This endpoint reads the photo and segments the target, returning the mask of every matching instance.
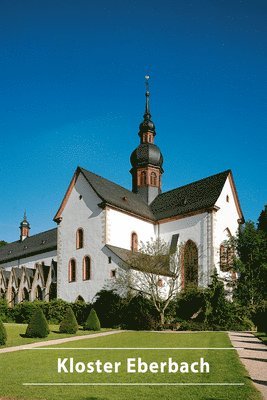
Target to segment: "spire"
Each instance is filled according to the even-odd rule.
[[[142,121],[139,127],[139,135],[141,139],[141,143],[145,141],[147,138],[146,136],[148,133],[153,134],[153,138],[156,134],[155,129],[155,125],[151,119],[150,106],[150,99],[149,82],[150,76],[146,74],[145,78],[145,82],[146,90],[145,95],[146,99],[145,106],[145,112],[143,116],[143,123]]]
[[[131,154],[130,160],[132,167],[130,171],[132,175],[132,191],[139,194],[148,205],[161,193],[161,178],[163,171],[162,165],[163,163],[163,158],[160,149],[154,143],[154,138],[156,134],[155,130],[155,126],[151,119],[149,99],[150,101],[149,80],[149,75],[145,75],[145,81],[146,89],[145,96],[146,98],[144,118],[140,125],[138,134],[140,138],[140,144]]]

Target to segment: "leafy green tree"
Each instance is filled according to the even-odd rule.
[[[4,326],[2,321],[0,318],[0,345],[5,345],[7,337],[5,326]]]
[[[27,328],[25,336],[28,337],[39,338],[43,338],[48,336],[49,332],[49,327],[47,321],[41,308],[38,307],[33,314]]]
[[[267,235],[267,205],[265,205],[264,210],[263,209],[258,219],[258,230],[260,230],[266,233]]]
[[[8,243],[6,241],[2,240],[0,240],[0,247],[5,245]]]
[[[237,256],[234,261],[234,267],[238,275],[237,286],[234,293],[235,297],[242,306],[258,306],[267,296],[267,234],[261,229],[256,229],[254,222],[249,221],[240,229],[237,237],[233,240],[237,254]]]
[[[99,320],[96,311],[92,308],[86,321],[84,326],[84,330],[87,330],[100,331],[101,329],[100,321]]]
[[[65,315],[63,319],[60,324],[59,330],[61,333],[65,333],[72,334],[76,333],[78,329],[78,324],[73,311],[71,307],[68,307],[65,313]]]
[[[218,275],[215,269],[213,276],[212,277],[212,281],[208,289],[205,293],[206,306],[205,307],[205,320],[209,325],[213,325],[224,326],[229,318],[229,304],[225,297],[225,292],[223,283],[218,279]]]

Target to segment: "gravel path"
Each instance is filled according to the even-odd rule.
[[[113,331],[103,332],[87,335],[76,336],[65,338],[50,340],[37,342],[23,345],[4,348],[0,349],[0,354],[2,353],[6,353],[13,352],[26,349],[34,348],[60,344],[79,340],[90,339],[91,339],[115,334],[123,332],[120,330],[115,330],[117,331]]]
[[[233,347],[240,347],[243,349],[237,349],[238,354],[247,371],[250,378],[255,385],[257,389],[262,393],[263,399],[267,400],[267,346],[258,339],[252,334],[247,332],[229,332],[229,336],[232,343]]]

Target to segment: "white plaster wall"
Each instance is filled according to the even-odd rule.
[[[11,261],[0,265],[0,268],[3,268],[9,270],[13,267],[18,267],[25,266],[25,267],[34,269],[36,263],[40,263],[44,262],[46,266],[47,265],[51,265],[52,260],[57,261],[57,250],[53,250],[53,251],[43,253],[32,256]]]
[[[220,254],[220,246],[223,241],[229,239],[227,232],[228,228],[232,236],[236,235],[238,228],[238,219],[240,218],[235,204],[232,188],[231,187],[229,178],[228,177],[221,193],[215,205],[220,209],[215,213],[214,224],[214,261],[218,272],[222,276],[226,276],[230,274],[221,272],[219,268]],[[227,194],[229,197],[229,202],[226,201]]]
[[[83,297],[86,302],[91,302],[95,295],[110,279],[110,271],[117,267],[113,262],[109,263],[108,255],[103,252],[106,238],[106,211],[101,209],[98,205],[101,201],[84,177],[80,174],[68,200],[62,215],[62,220],[58,227],[58,297],[68,301],[75,301],[79,295]],[[87,255],[91,257],[91,279],[86,281],[82,280],[82,268],[83,258]],[[68,265],[71,258],[76,258],[76,282],[68,282]],[[76,230],[81,227],[84,231],[84,248],[76,250]]]
[[[207,246],[208,240],[208,213],[202,213],[196,215],[175,220],[160,224],[159,229],[159,234],[166,242],[170,242],[173,234],[179,234],[179,241],[178,246],[184,243],[189,239],[195,242],[198,248],[199,260],[199,286],[206,286],[208,281],[209,269],[208,251]]]
[[[108,244],[127,249],[131,249],[131,236],[134,231],[138,236],[138,242],[146,242],[156,238],[156,226],[154,224],[116,210],[109,208],[107,211],[107,235],[106,239]]]

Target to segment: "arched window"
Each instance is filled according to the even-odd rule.
[[[146,171],[142,171],[141,173],[140,180],[140,184],[141,186],[145,186],[147,182],[146,181]]]
[[[234,250],[232,246],[226,241],[220,245],[220,267],[221,271],[226,272],[232,269],[233,265],[234,257]]]
[[[90,280],[91,278],[91,260],[89,256],[85,256],[83,260],[83,280]]]
[[[24,286],[22,294],[22,301],[29,301],[29,293],[28,291]]]
[[[57,286],[56,282],[51,282],[49,290],[49,301],[57,298]]]
[[[184,248],[183,260],[184,278],[184,287],[186,287],[190,285],[198,285],[198,250],[196,245],[192,240],[188,240],[185,245]]]
[[[73,282],[76,281],[76,263],[75,259],[71,259],[69,262],[69,282]]]
[[[134,231],[131,236],[131,250],[134,252],[138,251],[138,237],[136,233]]]
[[[36,288],[35,294],[35,298],[38,300],[43,300],[43,295],[41,287],[38,285]]]
[[[150,184],[154,186],[158,185],[157,184],[157,177],[155,172],[152,172],[150,176]]]
[[[83,229],[81,228],[79,228],[76,233],[76,249],[79,249],[83,248],[84,244],[84,240]]]

